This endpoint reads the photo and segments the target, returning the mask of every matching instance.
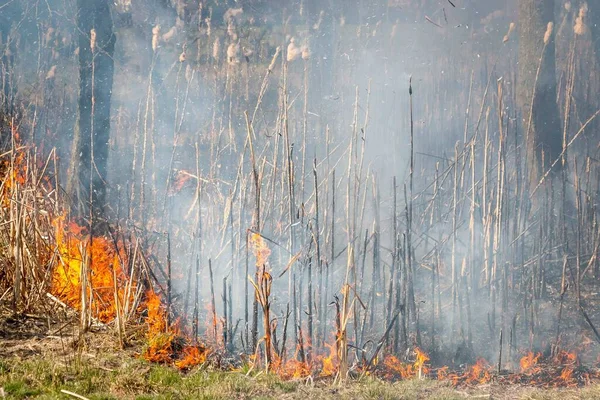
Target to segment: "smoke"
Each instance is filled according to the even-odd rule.
[[[513,2],[461,2],[390,2],[389,8],[365,2],[350,8],[343,2],[239,2],[240,7],[227,7],[218,2],[120,1],[113,9],[117,22],[108,183],[112,199],[110,217],[143,228],[151,238],[149,247],[156,255],[153,265],[159,269],[171,254],[178,313],[189,322],[193,291],[200,291],[201,302],[210,302],[209,259],[214,273],[212,285],[217,294],[217,313],[223,317],[226,297],[231,307],[229,327],[238,326],[234,343],[251,327],[253,291],[247,280],[254,277],[256,258],[246,244],[250,231],[258,230],[272,252],[267,267],[273,275],[272,309],[282,330],[287,307],[293,308],[288,335],[314,317],[313,344],[331,340],[335,308],[329,306],[344,285],[351,264],[354,288],[366,309],[352,323],[358,347],[379,340],[396,309],[396,298],[407,299],[407,262],[413,262],[411,276],[418,313],[408,319],[407,335],[459,362],[457,348],[472,340],[475,354],[494,359],[500,329],[524,342],[530,322],[537,333],[529,345],[545,346],[556,318],[553,307],[545,309],[540,299],[526,296],[529,274],[543,280],[545,290],[556,291],[559,277],[530,266],[535,262],[524,258],[540,247],[529,235],[527,243],[517,247],[520,231],[529,228],[511,207],[521,201],[516,167],[524,160],[515,133],[515,83],[510,72],[517,53],[513,41],[516,13]],[[15,88],[27,117],[39,110],[44,120],[30,123],[40,141],[45,130],[56,137],[60,146],[67,149],[74,121],[77,87],[74,0],[49,1],[50,12],[32,20],[32,2],[23,0],[21,11],[0,11],[3,55],[16,44]],[[575,21],[575,34],[585,28],[583,6]],[[510,208],[497,200],[507,186]],[[505,107],[497,111],[499,90],[504,90]],[[37,43],[38,61],[26,49]],[[193,287],[198,259],[200,287]],[[348,260],[348,247],[353,247],[355,258]],[[278,47],[284,54],[274,59]]]

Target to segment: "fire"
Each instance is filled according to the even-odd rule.
[[[91,238],[84,228],[73,222],[67,223],[62,215],[54,220],[56,247],[60,261],[53,271],[51,292],[62,301],[71,307],[81,311],[83,292],[91,301],[92,316],[105,323],[111,321],[117,316],[117,308],[125,302],[125,283],[128,279],[124,269],[127,262],[127,256],[122,242],[113,243],[103,236]],[[84,291],[82,287],[82,272],[85,266],[87,271],[86,279],[88,283]]]
[[[561,350],[557,352],[557,353],[554,357],[554,363],[562,365],[572,365],[577,363],[578,358],[577,354],[573,352],[569,352],[564,350]]]
[[[485,359],[479,358],[474,365],[468,367],[465,372],[461,375],[454,373],[447,373],[447,369],[442,372],[438,371],[438,377],[442,376],[443,379],[451,379],[453,386],[457,386],[461,384],[472,385],[481,384],[485,384],[491,381],[492,377],[491,371],[491,367]]]
[[[573,377],[573,368],[567,366],[561,371],[560,378],[566,385],[575,384],[575,381]]]
[[[541,356],[541,352],[534,355],[534,353],[530,351],[525,356],[521,358],[520,363],[520,367],[521,373],[537,373],[541,369],[538,365],[538,361]]]
[[[213,308],[211,301],[206,301],[205,308],[206,312],[206,316],[205,325],[206,326],[205,335],[206,340],[211,346],[215,346],[219,348],[224,348],[223,337],[223,324],[219,322],[219,316]]]
[[[430,357],[418,347],[416,347],[415,350],[416,356],[416,360],[414,364],[415,368],[418,370],[419,376],[420,377],[423,372],[427,374],[428,373],[428,369],[424,367],[425,363],[430,360]]]
[[[181,370],[186,370],[198,365],[204,364],[207,359],[207,351],[204,347],[200,346],[187,346],[182,350],[183,358],[175,362],[176,367]]]
[[[179,170],[175,175],[174,179],[169,190],[169,195],[173,195],[181,191],[192,178],[197,178],[197,176],[190,173],[190,172],[183,170]]]
[[[4,180],[4,184],[7,189],[11,189],[18,185],[22,186],[26,184],[27,180],[27,174],[29,169],[27,164],[26,153],[25,151],[16,151],[12,164],[13,167],[11,175],[6,177]],[[3,162],[3,166],[6,170],[10,170],[11,164],[11,160],[7,160]],[[3,200],[9,200],[7,197]]]
[[[260,234],[255,232],[251,232],[249,236],[249,241],[252,248],[253,253],[256,258],[256,266],[262,266],[267,263],[269,257],[271,253],[271,251],[266,244],[265,240]]]
[[[448,379],[448,373],[449,367],[447,366],[445,366],[437,370],[437,379],[440,380],[444,380]]]
[[[189,339],[182,335],[179,325],[179,320],[172,324],[168,325],[167,311],[159,295],[152,290],[146,291],[146,301],[147,313],[146,322],[148,327],[147,338],[147,345],[142,355],[142,357],[151,362],[173,364],[180,370],[187,370],[198,365],[204,364],[207,360],[209,353],[208,349],[201,345],[184,345]]]
[[[322,358],[322,369],[320,375],[323,376],[331,376],[335,375],[338,368],[337,354],[337,350],[335,345],[325,344],[329,349],[330,352],[328,356]]]
[[[470,383],[476,383],[483,384],[488,383],[491,379],[490,367],[485,359],[481,358],[477,360],[476,364],[468,369],[468,376],[467,381]]]
[[[296,359],[290,359],[282,363],[279,357],[275,356],[273,362],[272,366],[272,370],[278,374],[282,379],[296,379],[303,378],[307,377],[311,375],[311,367],[307,363],[300,361]]]
[[[163,308],[161,300],[159,295],[152,290],[148,290],[146,293],[146,304],[148,312],[148,315],[146,319],[146,322],[148,326],[148,331],[149,335],[153,334],[157,334],[162,332],[166,332],[167,328],[166,310]]]
[[[159,295],[152,290],[146,291],[146,304],[148,312],[146,320],[148,327],[147,337],[148,343],[143,355],[146,360],[159,363],[167,363],[171,362],[174,351],[173,344],[176,334],[171,328],[167,326],[167,313],[163,306]]]
[[[387,376],[398,376],[403,379],[408,379],[416,377],[421,378],[429,373],[429,368],[424,364],[431,359],[428,355],[417,347],[415,348],[416,358],[413,363],[403,363],[396,357],[392,355],[389,355],[385,358],[383,363],[385,367]]]

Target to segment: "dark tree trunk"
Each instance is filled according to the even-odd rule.
[[[116,38],[113,33],[113,25],[108,0],[77,0],[78,16],[77,23],[79,35],[79,85],[78,118],[75,129],[67,190],[72,200],[72,206],[79,214],[88,215],[92,208],[96,215],[102,214],[106,206],[106,178],[110,129],[110,108],[113,80],[114,65],[113,56]]]
[[[14,84],[14,68],[16,49],[16,41],[10,37],[12,25],[11,21],[16,21],[22,18],[22,10],[19,2],[10,2],[2,6],[3,10],[0,13],[0,107],[0,112],[4,113],[8,116],[13,116],[15,111],[14,107],[16,90]]]
[[[560,117],[556,99],[555,47],[553,33],[544,41],[548,28],[548,24],[554,22],[554,0],[519,0],[518,20],[519,30],[518,97],[523,133],[525,137],[527,149],[527,162],[532,190],[537,186],[540,179],[560,153],[562,146]]]

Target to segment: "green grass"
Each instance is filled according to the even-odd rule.
[[[544,390],[529,388],[509,388],[495,385],[470,389],[454,389],[446,383],[429,380],[413,380],[394,382],[384,382],[371,377],[354,380],[342,385],[327,381],[308,382],[304,381],[283,381],[273,374],[255,373],[249,376],[241,372],[218,371],[207,368],[198,368],[187,373],[181,373],[172,367],[152,364],[129,356],[107,356],[103,359],[98,355],[85,361],[71,360],[67,362],[61,359],[38,356],[33,358],[0,360],[0,400],[3,395],[9,399],[65,399],[74,398],[60,391],[67,390],[92,399],[280,399],[397,399],[463,399],[472,396],[476,398],[508,398],[544,400],[549,399],[591,399],[600,398],[600,386],[568,390]],[[100,367],[108,361],[111,367]]]

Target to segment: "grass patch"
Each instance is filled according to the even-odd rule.
[[[546,390],[522,387],[518,388],[494,385],[479,388],[455,390],[448,383],[431,380],[414,380],[387,382],[371,377],[350,381],[343,385],[334,383],[330,380],[304,381],[284,381],[273,375],[254,371],[251,375],[238,371],[218,371],[204,367],[195,369],[187,373],[181,373],[170,366],[150,364],[145,361],[128,356],[122,356],[117,365],[114,355],[103,357],[97,355],[84,360],[71,359],[68,363],[60,358],[37,356],[23,360],[17,358],[0,361],[0,398],[17,399],[64,399],[69,397],[60,391],[64,389],[95,400],[124,399],[144,400],[149,399],[299,399],[304,400],[312,398],[327,399],[351,399],[380,400],[425,398],[443,400],[463,399],[467,396],[483,396],[500,397],[510,391],[510,397],[543,400],[595,399],[600,397],[600,386],[592,386],[580,389]]]

